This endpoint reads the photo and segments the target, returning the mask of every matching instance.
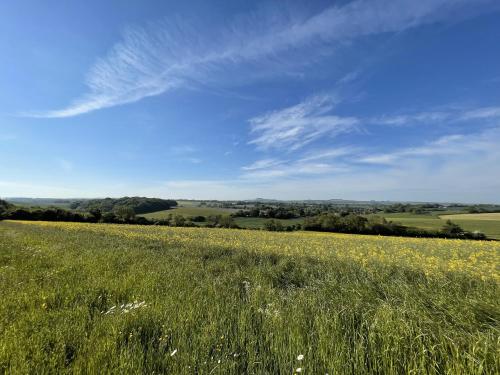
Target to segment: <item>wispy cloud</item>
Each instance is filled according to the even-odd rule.
[[[265,14],[254,14],[238,19],[231,25],[213,33],[195,29],[185,21],[156,23],[145,27],[130,28],[125,31],[122,41],[113,46],[107,55],[99,59],[89,71],[86,78],[87,92],[67,106],[61,109],[30,114],[31,116],[60,118],[75,116],[100,109],[133,102],[197,82],[220,81],[222,68],[254,64],[302,48],[328,44],[332,47],[339,43],[370,35],[403,31],[417,26],[442,20],[462,9],[477,4],[477,0],[400,0],[356,0],[341,6],[331,6],[316,14],[300,14],[293,12],[269,12]],[[482,0],[484,4],[494,0]]]
[[[250,171],[268,168],[276,166],[284,163],[284,161],[275,159],[264,159],[256,161],[250,165],[242,167],[242,169],[246,171]]]
[[[335,159],[346,156],[351,155],[359,151],[359,148],[349,147],[338,147],[340,148],[321,149],[312,151],[306,154],[298,160],[303,162],[326,159],[330,160]]]
[[[496,107],[484,107],[471,109],[463,108],[455,108],[437,111],[427,111],[399,114],[387,114],[370,118],[363,119],[363,123],[394,126],[402,126],[418,124],[423,124],[450,123],[463,121],[495,119],[500,118],[500,107]]]
[[[397,162],[383,165],[378,169],[366,168],[352,160],[353,164],[337,163],[339,169],[335,171],[333,163],[301,163],[293,161],[273,167],[252,170],[234,180],[196,181],[171,181],[166,184],[164,192],[157,191],[157,195],[167,195],[202,198],[235,199],[261,197],[287,199],[328,199],[332,198],[359,199],[397,200],[459,202],[500,202],[498,191],[500,191],[500,128],[496,127],[471,135],[458,134],[442,137],[421,146],[405,149],[386,154],[390,160],[392,154]],[[432,158],[444,156],[437,164]],[[299,174],[298,165],[302,166],[303,176]]]
[[[438,121],[443,121],[450,118],[451,114],[446,112],[422,112],[418,113],[409,114],[391,115],[384,115],[379,117],[375,117],[367,120],[367,122],[376,124],[394,126],[398,126],[419,123],[434,123]]]
[[[324,136],[333,136],[354,130],[359,121],[353,117],[342,117],[326,114],[333,109],[336,102],[335,97],[328,95],[321,95],[310,98],[299,104],[280,110],[268,113],[250,120],[251,131],[256,137],[248,142],[255,145],[260,149],[286,149],[290,151],[296,150]]]
[[[317,155],[308,154],[301,158],[293,160],[265,159],[258,160],[250,165],[242,167],[244,173],[240,176],[245,179],[264,179],[293,176],[326,174],[346,171],[345,165],[340,162],[333,163],[333,159],[350,154],[347,148],[343,149],[318,151]]]
[[[267,168],[254,169],[246,172],[241,175],[241,178],[246,179],[271,179],[295,176],[314,175],[322,175],[348,171],[346,167],[329,163],[317,163],[309,162],[296,161]]]
[[[443,136],[422,146],[401,149],[386,153],[378,154],[366,155],[356,160],[358,162],[372,164],[385,164],[390,165],[399,164],[408,159],[419,159],[439,156],[452,157],[474,154],[484,154],[488,155],[493,154],[500,154],[494,151],[495,143],[500,140],[500,133],[497,128],[492,130],[487,130],[478,134],[468,135],[458,134]]]
[[[473,110],[467,111],[459,118],[462,120],[489,119],[494,118],[500,118],[500,107],[486,107],[477,109]]]

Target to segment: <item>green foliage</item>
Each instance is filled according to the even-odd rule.
[[[129,221],[134,219],[135,217],[135,213],[134,209],[130,206],[123,206],[119,205],[121,206],[116,206],[114,211],[117,217],[125,221]]]
[[[1,220],[6,212],[14,207],[14,206],[6,201],[0,199],[0,220]]]
[[[280,221],[277,221],[273,219],[272,219],[264,223],[264,229],[270,231],[282,231],[285,229],[283,225],[282,225]]]
[[[72,203],[70,208],[77,210],[90,212],[91,211],[97,209],[103,212],[116,212],[124,208],[131,208],[135,214],[141,214],[164,210],[170,209],[173,207],[177,206],[177,202],[173,200],[168,200],[156,198],[134,197],[122,197],[124,198],[112,199],[114,198],[97,199],[78,201]]]
[[[223,215],[212,215],[207,218],[208,223],[206,227],[230,228],[238,228],[238,227],[234,220],[231,216]]]
[[[369,234],[399,236],[416,237],[437,237],[456,238],[481,240],[486,239],[485,234],[478,232],[471,232],[465,231],[459,226],[448,220],[443,228],[439,231],[435,231],[405,226],[388,221],[384,218],[376,216],[365,217],[351,213],[344,216],[334,213],[325,213],[317,216],[306,218],[301,228],[305,230],[332,232],[362,234]]]
[[[447,235],[454,236],[459,236],[463,234],[464,234],[464,230],[457,224],[453,223],[451,220],[447,220],[445,224],[441,230],[441,232]]]

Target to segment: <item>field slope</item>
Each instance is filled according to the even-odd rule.
[[[76,373],[283,374],[301,373],[320,374],[401,373],[494,374],[499,372],[499,273],[500,243],[451,240],[398,238],[298,232],[276,233],[257,231],[92,224],[4,221],[0,226],[0,373]]]

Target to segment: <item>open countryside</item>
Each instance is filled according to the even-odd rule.
[[[451,220],[455,222],[465,229],[471,231],[478,231],[482,232],[491,238],[500,240],[500,213],[480,213],[476,214],[460,213],[456,211],[431,211],[424,214],[400,213],[387,213],[381,212],[373,215],[381,216],[390,221],[413,227],[431,230],[438,230],[443,227],[447,220]],[[154,212],[142,215],[150,219],[163,219],[170,215],[181,215],[187,218],[198,216],[231,215],[239,210],[235,208],[209,207],[206,202],[188,201],[179,201],[179,205],[173,210],[167,210]],[[251,218],[235,217],[235,221],[241,228],[258,229],[262,229],[270,219],[266,218]],[[284,226],[304,223],[302,218],[289,219],[278,219]]]
[[[170,375],[500,375],[500,0],[189,0],[116,0],[56,1],[0,1],[0,375],[51,374]]]

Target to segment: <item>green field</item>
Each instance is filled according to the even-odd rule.
[[[364,374],[498,374],[500,370],[499,342],[500,298],[500,243],[492,242],[384,237],[301,232],[281,233],[241,230],[44,222],[4,222],[0,227],[0,373],[82,373],[263,374]]]
[[[441,229],[447,220],[451,220],[455,223],[459,225],[464,229],[469,231],[473,231],[477,230],[482,232],[491,238],[500,240],[500,214],[444,214],[440,211],[427,215],[423,215],[407,213],[400,213],[386,214],[382,213],[377,215],[384,217],[388,220],[409,226],[431,230],[437,230]]]
[[[206,216],[204,217],[219,215],[229,215],[239,210],[236,209],[199,206],[199,202],[191,201],[178,201],[179,205],[178,207],[168,210],[159,211],[147,214],[139,215],[149,219],[164,219],[169,215],[181,215],[187,218],[197,216]],[[236,217],[235,221],[238,226],[242,228],[255,229],[260,229],[264,228],[264,224],[271,219],[263,218],[256,218]],[[273,219],[282,223],[284,227],[302,223],[303,219],[300,218],[296,219]],[[198,223],[198,225],[203,225],[203,223]]]
[[[463,220],[484,221],[499,221],[500,223],[500,213],[478,213],[474,214],[459,214],[447,215],[443,218],[454,220]]]
[[[264,228],[265,223],[271,220],[278,221],[284,226],[290,226],[298,224],[302,224],[304,218],[290,219],[270,219],[264,218],[242,217],[238,217],[234,219],[238,226],[242,228],[255,229],[260,229]]]
[[[166,218],[169,214],[176,215],[181,215],[187,218],[195,216],[201,216],[226,215],[230,215],[238,210],[232,209],[222,208],[202,207],[191,205],[183,206],[185,205],[179,205],[178,207],[168,210],[159,211],[151,213],[140,215],[146,218],[151,219],[162,219]]]

